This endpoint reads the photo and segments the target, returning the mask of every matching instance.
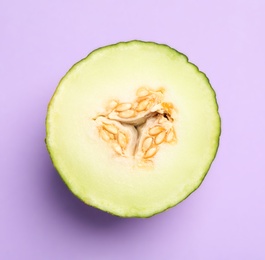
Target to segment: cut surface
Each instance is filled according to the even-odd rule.
[[[133,41],[109,46],[97,50],[81,61],[73,66],[61,81],[49,105],[46,122],[46,143],[54,165],[72,192],[87,204],[119,216],[128,217],[148,217],[172,207],[184,199],[201,184],[215,156],[218,147],[220,132],[220,119],[215,94],[206,76],[182,54],[167,46],[148,42]]]

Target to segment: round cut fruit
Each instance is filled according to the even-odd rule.
[[[221,125],[215,93],[205,75],[196,66],[189,62],[186,56],[167,46],[149,42],[133,41],[107,46],[96,50],[72,67],[60,82],[49,104],[46,122],[46,144],[54,165],[65,182],[72,192],[87,204],[122,217],[149,217],[165,210],[177,204],[198,188],[209,169],[218,149]]]

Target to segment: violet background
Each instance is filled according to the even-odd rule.
[[[0,202],[0,259],[55,260],[82,259],[101,260],[163,259],[197,260],[218,259],[260,260],[265,259],[265,107],[264,103],[265,95],[264,71],[265,65],[265,0],[184,1],[154,0],[131,1],[39,0],[1,0],[0,5]],[[186,54],[209,78],[217,94],[222,120],[222,135],[218,154],[204,182],[198,190],[176,207],[149,219],[121,219],[85,205],[71,194],[53,167],[44,143],[45,133],[45,120],[47,105],[60,79],[72,65],[94,49],[105,45],[134,39],[138,39],[168,44]]]

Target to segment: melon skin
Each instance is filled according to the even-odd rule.
[[[221,119],[218,112],[218,106],[215,93],[206,75],[200,71],[197,66],[189,62],[187,57],[183,54],[166,45],[150,42],[133,41],[129,42],[124,42],[100,48],[92,52],[85,58],[74,65],[61,80],[48,106],[46,122],[46,144],[53,164],[64,181],[71,191],[81,200],[87,204],[120,217],[138,217],[143,218],[150,217],[166,210],[176,205],[185,199],[199,187],[204,179],[216,155],[219,145],[219,140],[221,132]],[[157,188],[162,188],[155,183],[163,180],[163,164],[160,163],[163,158],[167,157],[167,151],[162,154],[158,160],[161,165],[157,172],[147,172],[142,171],[138,172],[135,182],[137,186],[127,185],[132,179],[131,175],[135,173],[129,169],[122,165],[121,170],[126,177],[119,174],[116,177],[114,172],[120,170],[120,166],[124,162],[119,162],[113,166],[113,159],[105,162],[110,165],[106,168],[97,167],[103,160],[99,160],[94,164],[89,164],[83,167],[75,166],[66,163],[74,155],[70,152],[75,144],[71,143],[64,145],[69,139],[83,134],[82,131],[75,135],[69,134],[63,138],[59,138],[63,133],[64,125],[67,120],[62,120],[68,110],[62,105],[65,101],[63,99],[63,92],[69,91],[66,101],[75,87],[69,88],[69,83],[74,82],[74,78],[79,78],[78,74],[85,66],[86,61],[92,62],[97,62],[97,58],[102,55],[101,51],[105,52],[122,51],[126,50],[127,46],[137,50],[151,47],[158,50],[166,49],[173,60],[176,54],[186,63],[191,71],[194,75],[198,74],[200,79],[205,82],[207,98],[205,100],[210,100],[211,108],[207,113],[211,114],[213,133],[211,137],[211,142],[207,145],[211,145],[210,154],[207,158],[206,163],[200,166],[199,173],[191,176],[192,181],[184,180],[185,183],[180,187],[176,186],[176,193],[171,185],[171,194],[164,201],[163,199],[167,194],[167,182],[165,182],[161,196],[151,196]],[[79,161],[78,164],[83,164],[83,162],[93,156],[91,151],[89,156],[82,157],[77,155],[74,161]],[[164,170],[166,176],[168,171],[172,172],[173,176],[177,169],[174,164]],[[152,187],[148,191],[144,191],[148,182],[151,178],[155,179]],[[96,92],[91,91],[90,97],[99,97]],[[108,187],[112,180],[115,184],[112,189]],[[132,192],[131,194],[125,193],[129,186]],[[90,143],[94,149],[96,144],[92,145],[89,140],[85,140],[89,146]],[[85,116],[80,116],[81,121],[86,120]],[[112,167],[114,168],[108,174],[104,174]],[[145,198],[150,195],[150,203]],[[86,111],[82,105],[81,111]],[[141,188],[137,188],[140,181]],[[125,195],[125,199],[118,199]],[[57,121],[64,122],[58,125]],[[85,149],[81,144],[80,149]],[[69,117],[70,123],[73,117]],[[72,132],[78,132],[76,128]],[[188,155],[184,159],[189,160]],[[106,159],[104,156],[99,159]],[[95,70],[95,75],[99,72]],[[97,168],[101,169],[97,173]],[[71,108],[75,108],[75,104]],[[206,115],[203,119],[207,119]]]

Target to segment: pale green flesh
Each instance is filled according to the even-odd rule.
[[[95,51],[72,68],[61,81],[50,103],[46,122],[47,132],[46,142],[53,162],[58,171],[73,193],[88,204],[113,214],[125,217],[148,217],[175,205],[185,198],[200,185],[214,158],[218,147],[220,132],[220,120],[215,95],[205,75],[198,71],[197,67],[188,62],[187,57],[164,45],[134,41],[127,43],[121,43],[100,49]],[[98,137],[98,133],[92,118],[105,109],[106,103],[112,99],[118,99],[125,102],[134,100],[136,89],[142,86],[146,86],[155,89],[162,86],[165,88],[165,100],[174,104],[178,111],[178,118],[176,124],[176,130],[178,141],[176,145],[164,145],[155,157],[153,169],[146,170],[134,167],[133,159],[115,158],[108,146]]]

